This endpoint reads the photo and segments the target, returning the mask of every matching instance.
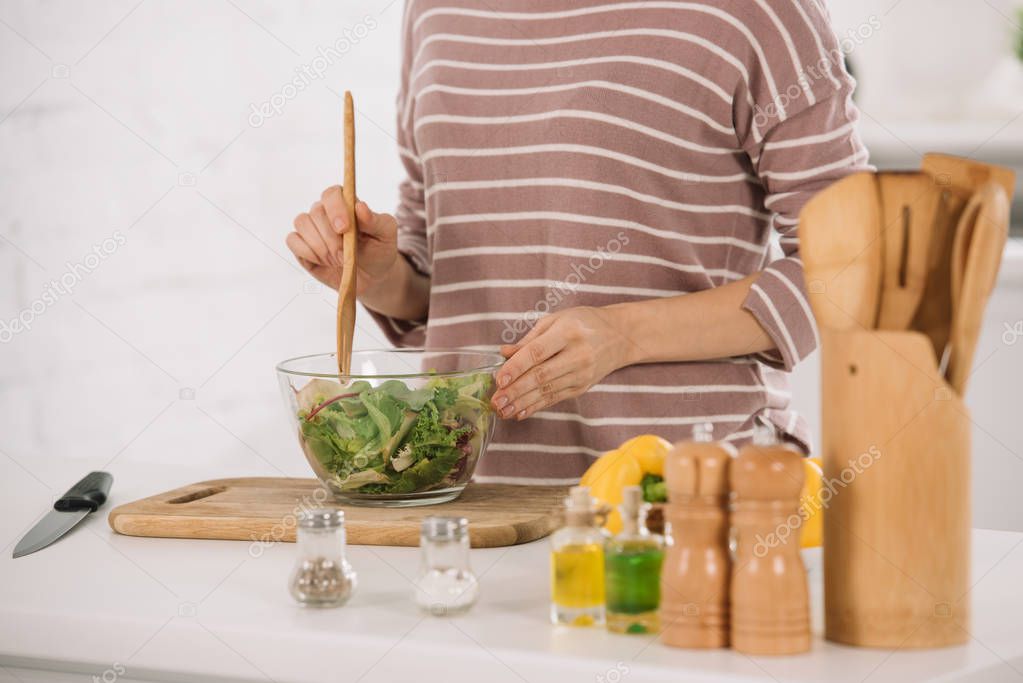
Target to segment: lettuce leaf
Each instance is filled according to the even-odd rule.
[[[304,448],[344,489],[368,493],[410,493],[457,480],[467,467],[466,458],[477,454],[491,417],[487,400],[494,378],[483,373],[467,377],[436,377],[421,388],[413,389],[398,380],[388,380],[375,387],[362,380],[344,388],[339,383],[313,380],[300,393],[299,420]]]

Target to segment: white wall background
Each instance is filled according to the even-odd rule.
[[[81,459],[81,471],[119,463],[230,464],[241,475],[307,475],[280,409],[272,365],[286,357],[333,348],[333,298],[293,264],[282,242],[293,218],[340,176],[339,91],[349,87],[358,97],[360,195],[376,207],[393,207],[400,170],[392,136],[401,0],[327,2],[310,0],[105,0],[92,2],[3,0],[0,4],[0,322],[23,316],[32,328],[0,339],[0,475],[49,497],[71,477],[47,464],[49,454]],[[882,32],[858,49],[866,107],[879,122],[948,115],[948,105],[1007,45],[1009,3],[968,0],[892,0],[883,3],[832,0],[836,21],[844,28],[886,11]],[[979,358],[992,354],[977,374],[971,396],[977,428],[977,523],[987,526],[1023,528],[1023,508],[1016,494],[1023,482],[1023,439],[1016,425],[1015,383],[1023,376],[1023,346],[1000,343],[1001,324],[1021,317],[1021,276],[999,290]],[[302,66],[316,67],[317,49],[351,37],[352,47],[260,127],[250,125],[251,108],[278,94]],[[816,418],[816,377],[811,363],[798,374],[799,404]],[[90,272],[79,269],[72,293],[48,296],[48,282],[62,279],[73,265],[97,260]],[[363,315],[355,343],[360,348],[385,345],[371,321]],[[86,256],[115,233],[125,242],[101,259]],[[1006,122],[991,119],[988,135]]]

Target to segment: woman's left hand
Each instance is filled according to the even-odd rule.
[[[577,307],[543,317],[517,344],[501,346],[500,352],[508,359],[496,374],[498,389],[490,401],[500,417],[524,419],[538,411],[569,398],[579,396],[612,372],[628,364],[627,353],[632,344],[620,331],[616,318],[609,308]]]

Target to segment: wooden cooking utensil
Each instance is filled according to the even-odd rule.
[[[352,349],[356,311],[356,282],[358,233],[355,212],[356,198],[355,165],[355,134],[353,97],[347,90],[344,97],[344,179],[343,186],[349,230],[343,235],[343,262],[340,280],[337,314],[337,358],[340,375],[350,375]]]
[[[1008,235],[1010,208],[1005,192],[997,182],[989,181],[978,189],[964,211],[955,236],[951,262],[952,320],[946,376],[951,386],[961,395],[965,393],[983,318],[989,296],[995,285]]]
[[[935,178],[938,184],[967,199],[982,185],[991,179],[1001,186],[1008,198],[1013,196],[1015,189],[1015,172],[1010,168],[978,162],[971,159],[935,153],[928,153],[923,158],[921,169]]]
[[[952,319],[951,284],[950,280],[952,245],[965,204],[979,187],[990,180],[1000,185],[1010,200],[1015,190],[1015,173],[1009,168],[986,164],[969,159],[930,152],[924,156],[921,169],[934,178],[942,193],[932,233],[927,283],[921,303],[912,324],[913,329],[920,330],[930,338],[936,359],[940,359],[948,346]]]
[[[930,339],[935,365],[947,347],[952,315],[950,274],[952,243],[966,200],[960,194],[942,188],[931,235],[927,263],[927,278],[922,298],[910,327],[925,334]]]
[[[883,241],[881,237],[881,207],[877,184],[873,173],[857,173],[833,184],[807,203],[800,215],[800,248],[810,300],[819,326],[837,329],[873,328],[876,324],[883,264]]]
[[[882,213],[882,234],[884,242],[884,262],[877,328],[899,330],[909,328],[921,301],[927,281],[930,240],[942,193],[930,175],[923,172],[886,172],[877,174]]]

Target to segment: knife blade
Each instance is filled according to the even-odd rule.
[[[102,471],[94,471],[84,477],[55,502],[54,509],[50,511],[27,532],[18,543],[13,552],[13,558],[17,558],[33,553],[46,547],[62,537],[90,513],[95,511],[105,503],[113,480],[112,475]]]

